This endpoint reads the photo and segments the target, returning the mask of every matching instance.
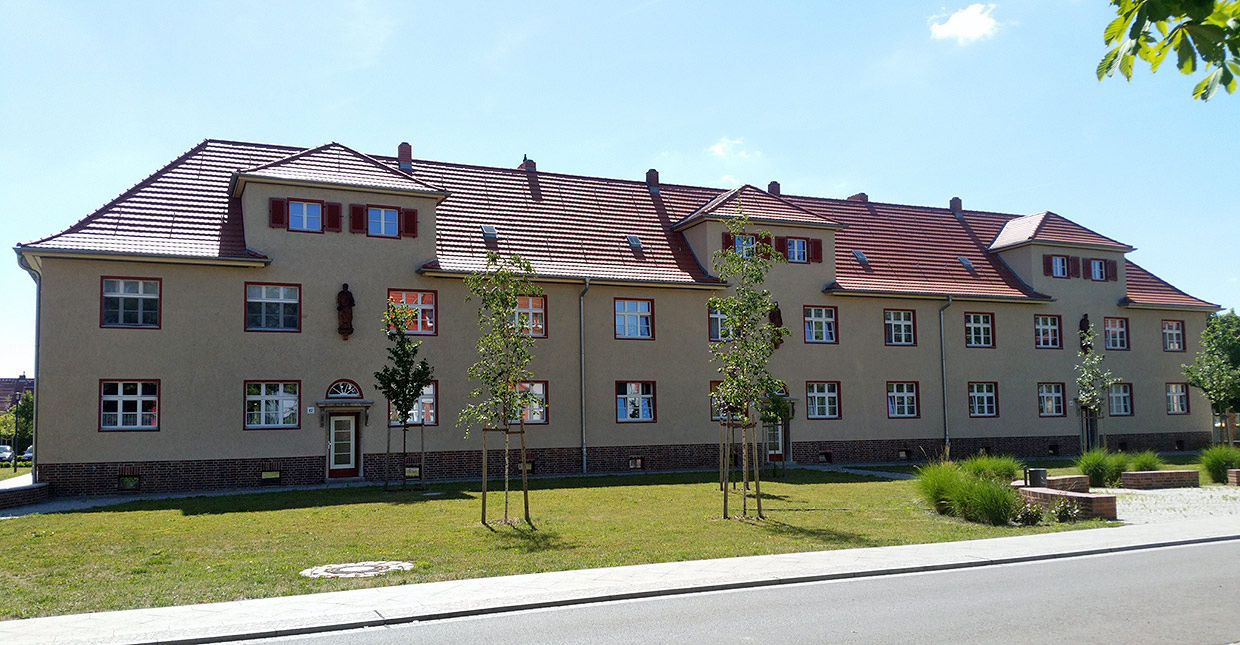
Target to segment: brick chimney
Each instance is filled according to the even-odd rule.
[[[952,197],[949,202],[949,207],[952,212],[956,214],[962,214],[962,201],[960,197]]]
[[[659,174],[657,169],[651,168],[646,173],[646,182],[649,188],[653,191],[657,191],[660,185],[659,180]]]
[[[529,159],[527,155],[523,155],[523,159],[522,163],[518,167],[518,169],[534,172],[537,170],[535,160]]]
[[[868,202],[868,195],[863,192],[859,192],[847,198],[848,201]]]
[[[398,147],[398,166],[401,171],[412,171],[412,152],[411,145],[407,142],[401,142]]]
[[[768,185],[767,192],[772,195],[779,196],[780,194],[780,185],[778,181],[771,181]]]

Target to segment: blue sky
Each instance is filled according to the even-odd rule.
[[[1221,95],[1206,105],[1191,99],[1192,79],[1167,66],[1155,76],[1139,69],[1133,82],[1094,79],[1094,70],[1103,53],[1102,30],[1113,14],[1104,0],[1035,0],[988,3],[739,3],[674,1],[587,3],[303,2],[0,2],[0,242],[4,247],[60,231],[207,137],[309,146],[334,140],[370,153],[394,154],[399,141],[411,141],[416,157],[514,167],[526,153],[544,170],[639,179],[653,166],[666,182],[724,186],[780,180],[785,193],[844,197],[864,190],[873,200],[942,206],[958,194],[966,207],[1023,214],[1049,209],[1138,248],[1129,258],[1195,296],[1229,307],[1240,305],[1240,234],[1235,226],[1240,96]],[[0,322],[0,376],[33,371],[35,286],[11,256],[0,268],[9,305]]]

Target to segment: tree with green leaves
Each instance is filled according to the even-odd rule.
[[[478,385],[468,395],[477,402],[468,405],[459,413],[458,426],[466,427],[466,437],[472,426],[483,431],[482,476],[482,523],[486,524],[488,432],[503,432],[505,441],[504,496],[504,523],[509,524],[509,505],[510,435],[520,435],[520,452],[525,522],[532,526],[529,509],[528,474],[525,440],[525,421],[532,412],[546,405],[530,388],[534,341],[531,326],[534,322],[518,313],[518,299],[523,296],[541,295],[541,291],[533,282],[533,271],[529,262],[515,254],[505,259],[489,250],[485,269],[467,276],[464,283],[469,291],[468,301],[477,298],[479,303],[478,322],[482,334],[477,342],[478,360],[468,368],[468,377]],[[514,422],[519,430],[511,430]]]
[[[402,453],[407,452],[407,434],[414,411],[425,388],[431,384],[433,369],[425,359],[417,360],[421,341],[414,342],[406,332],[413,322],[414,313],[406,307],[389,300],[382,318],[386,334],[391,344],[388,349],[388,364],[374,374],[375,386],[389,402],[392,411],[400,421],[403,435]],[[425,479],[425,418],[419,414],[417,424],[422,432],[419,471],[421,478]],[[385,470],[385,489],[388,484],[391,460],[391,432],[389,423],[387,447],[387,466]]]
[[[1240,412],[1240,317],[1233,309],[1225,314],[1211,314],[1201,337],[1201,347],[1192,365],[1181,365],[1189,385],[1198,388],[1211,403],[1214,414],[1225,415],[1227,440],[1234,444],[1236,431],[1235,413]]]
[[[770,246],[771,234],[765,230],[752,231],[738,195],[736,215],[725,222],[734,244],[714,254],[713,263],[717,278],[732,284],[728,295],[709,298],[709,306],[724,317],[719,340],[710,343],[711,360],[722,365],[717,369],[723,378],[711,394],[721,414],[720,439],[720,483],[723,490],[723,517],[729,518],[729,457],[733,451],[733,441],[728,430],[737,427],[742,429],[741,445],[743,514],[747,514],[750,454],[758,516],[762,517],[757,435],[757,420],[765,413],[767,417],[776,412],[773,407],[782,403],[783,384],[769,373],[768,364],[778,342],[789,333],[787,329],[770,322],[770,314],[777,306],[770,291],[762,287],[773,263],[785,259]]]
[[[1193,97],[1205,101],[1213,97],[1221,86],[1230,94],[1236,89],[1236,79],[1240,74],[1240,0],[1111,0],[1118,16],[1105,28],[1104,37],[1107,46],[1113,46],[1101,60],[1096,71],[1099,80],[1112,76],[1117,70],[1130,81],[1135,60],[1139,58],[1149,64],[1151,71],[1156,71],[1170,52],[1175,51],[1176,65],[1183,74],[1195,74],[1200,67],[1206,74],[1193,89]]]
[[[32,444],[34,405],[33,394],[27,389],[18,401],[7,413],[12,419],[12,425],[8,432],[0,432],[0,437],[10,433],[13,438],[12,446],[14,451],[13,467],[16,471],[17,453]]]
[[[1094,351],[1094,341],[1097,335],[1094,326],[1091,322],[1086,330],[1079,331],[1081,348],[1078,352],[1079,363],[1074,366],[1078,393],[1076,399],[1085,427],[1084,450],[1096,448],[1095,440],[1105,446],[1105,437],[1101,431],[1101,422],[1104,406],[1111,387],[1122,380],[1101,366],[1105,357],[1102,353]]]

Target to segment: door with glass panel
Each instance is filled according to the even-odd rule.
[[[785,422],[768,423],[765,424],[766,432],[766,445],[768,456],[768,460],[772,462],[781,462],[784,458],[784,446]]]
[[[329,462],[328,475],[333,478],[354,477],[358,476],[358,446],[356,428],[357,419],[355,415],[332,415],[330,419],[329,453],[328,458]]]

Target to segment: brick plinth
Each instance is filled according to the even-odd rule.
[[[1137,471],[1121,473],[1121,487],[1132,489],[1154,489],[1196,487],[1200,487],[1199,470],[1163,470],[1161,471]]]
[[[37,468],[37,481],[50,484],[52,495],[115,494],[119,492],[164,492],[255,487],[266,485],[299,485],[323,483],[325,479],[325,456],[313,457],[288,457],[269,459],[227,459],[129,462],[73,463],[40,463]],[[121,490],[121,475],[137,477],[136,488]],[[264,471],[280,473],[279,479],[262,479]]]
[[[1212,437],[1209,431],[1203,432],[1123,434],[1106,434],[1106,444],[1109,449],[1136,452],[1147,450],[1161,451],[1184,450],[1194,451],[1203,449],[1211,445]]]
[[[0,489],[0,509],[15,507],[42,502],[48,498],[49,492],[49,485],[41,483],[37,483],[32,485]]]
[[[1229,469],[1227,472],[1227,483],[1230,485],[1240,485],[1240,469]]]
[[[1086,518],[1098,518],[1110,520],[1117,520],[1116,500],[1115,496],[1057,490],[1049,488],[1021,488],[1017,491],[1021,499],[1038,504],[1049,511],[1060,500],[1067,499],[1076,503],[1082,508],[1082,515]]]
[[[1053,476],[1047,478],[1047,488],[1056,490],[1078,492],[1085,493],[1089,493],[1089,485],[1088,476],[1082,475],[1066,475],[1064,476]],[[1017,480],[1011,484],[1017,488],[1025,488],[1027,484],[1022,480]]]

